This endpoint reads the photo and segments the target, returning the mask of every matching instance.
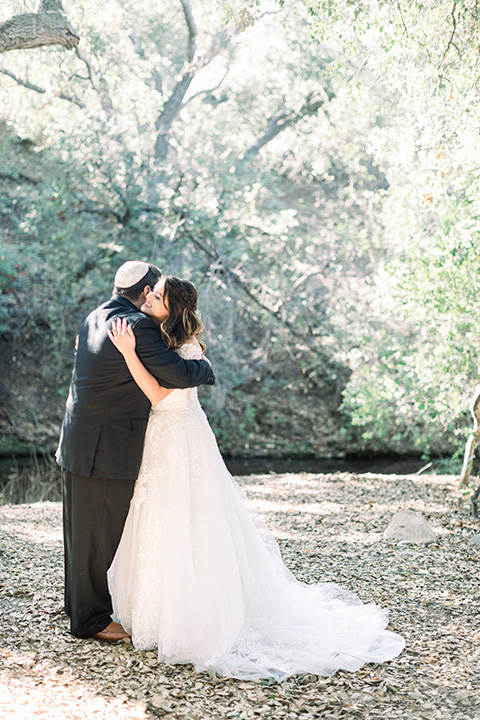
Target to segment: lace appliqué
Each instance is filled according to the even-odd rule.
[[[196,387],[191,389],[177,389],[161,402],[152,406],[146,432],[142,462],[132,498],[132,505],[138,510],[146,496],[146,485],[150,476],[155,483],[156,470],[160,466],[156,459],[158,451],[169,447],[168,439],[173,433],[178,431],[178,413],[187,414],[191,412],[203,412],[198,402],[198,396]],[[187,342],[176,351],[184,359],[201,359],[203,355],[201,348],[191,342]],[[184,417],[180,431],[186,431],[188,418]],[[177,417],[171,417],[172,412]]]
[[[203,354],[202,349],[195,344],[190,342],[185,342],[176,352],[184,359],[202,359]]]

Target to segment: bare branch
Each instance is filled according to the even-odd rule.
[[[197,31],[191,6],[189,0],[180,0],[188,33],[188,47],[186,59],[178,80],[156,121],[155,126],[157,133],[155,148],[155,158],[162,161],[166,159],[168,152],[171,126],[183,105],[183,101],[188,88],[196,74],[216,57],[222,48],[224,33],[216,37],[208,53],[201,57],[196,58],[197,41]]]
[[[177,217],[173,226],[172,227],[169,238],[169,243],[173,243],[175,241],[179,228],[185,223],[185,219],[186,218],[182,217],[182,213],[178,213]]]
[[[280,111],[269,119],[267,123],[267,127],[257,140],[244,154],[237,164],[237,171],[241,168],[245,162],[251,160],[259,153],[261,149],[279,135],[283,130],[294,125],[304,118],[315,114],[329,101],[334,97],[334,93],[327,89],[320,97],[315,98],[311,95],[306,98],[300,110],[296,111]]]
[[[75,277],[77,280],[82,278],[90,272],[90,270],[94,269],[102,259],[115,256],[122,248],[112,242],[107,243],[100,243],[95,250],[89,252],[75,270]]]
[[[123,214],[118,211],[111,208],[99,207],[91,204],[89,200],[83,196],[79,195],[74,195],[83,207],[85,212],[96,214],[106,217],[112,217],[123,225],[127,225],[131,217],[131,213],[128,206]]]
[[[133,31],[129,34],[129,38],[132,42],[135,48],[136,53],[142,58],[146,58],[145,53],[140,39]]]
[[[84,62],[87,68],[88,76],[93,89],[98,93],[102,108],[107,115],[110,115],[113,111],[113,105],[106,80],[103,76],[95,70],[92,60],[84,50],[81,50],[77,47],[75,51],[78,58]]]
[[[187,238],[191,243],[207,256],[210,262],[210,269],[213,273],[229,277],[243,292],[253,303],[290,330],[293,335],[297,337],[302,337],[305,341],[306,337],[305,330],[300,330],[295,323],[288,320],[281,311],[281,306],[272,308],[263,302],[249,285],[247,281],[237,269],[233,269],[222,262],[221,255],[215,248],[211,249],[204,244],[186,228],[184,222],[187,217],[185,211],[179,210],[177,216],[175,224],[175,233],[174,237],[180,234]],[[316,334],[309,325],[307,335],[316,336]],[[149,211],[158,212],[155,208],[144,208],[145,211]]]
[[[197,92],[192,95],[182,104],[182,109],[193,100],[203,95],[209,95],[216,91],[223,83],[228,75],[230,68],[230,62],[232,55],[232,50],[233,49],[229,48],[229,56],[227,64],[227,67],[223,76],[215,86]]]
[[[456,33],[457,27],[457,20],[455,15],[456,5],[456,0],[454,0],[452,9],[450,14],[452,19],[452,31],[445,50],[443,54],[442,58],[439,64],[439,69],[443,64],[452,45],[456,49],[458,54],[460,55],[459,49],[454,42],[454,38]]]
[[[132,31],[129,36],[135,48],[137,55],[144,60],[148,58],[147,57],[140,38]],[[152,73],[152,77],[154,81],[155,88],[159,94],[163,94],[163,81],[161,75],[156,68],[153,68]]]
[[[250,288],[247,281],[238,270],[227,267],[219,258],[211,265],[211,269],[216,273],[226,275],[231,278],[234,282],[253,303],[267,313],[273,318],[289,329],[293,336],[305,339],[308,335],[314,337],[316,334],[309,325],[307,334],[304,329],[300,329],[296,323],[288,320],[282,311],[283,303],[275,307],[271,307],[262,301],[258,296],[255,291]],[[198,247],[206,252],[211,256],[212,254],[203,248],[196,238],[189,234],[189,239]]]
[[[89,80],[93,87],[95,87],[92,66],[89,58],[84,55],[77,46],[75,49],[76,54],[79,59],[85,63],[87,70]]]
[[[188,32],[188,44],[187,57],[181,72],[180,77],[157,119],[155,125],[157,136],[155,146],[155,158],[159,160],[165,160],[168,153],[170,128],[182,105],[183,99],[188,88],[196,72],[193,65],[193,61],[196,50],[196,43],[197,31],[191,6],[189,0],[179,0],[182,6],[184,17]]]
[[[307,323],[308,333],[304,329],[300,330],[295,323],[288,320],[282,312],[283,302],[272,307],[264,303],[253,289],[249,286],[248,282],[237,269],[231,268],[222,261],[222,256],[215,247],[209,247],[201,241],[185,227],[185,222],[188,217],[184,210],[177,209],[176,219],[170,234],[170,242],[174,241],[177,237],[182,236],[203,253],[208,258],[210,270],[215,274],[229,277],[253,303],[290,330],[292,334],[305,340],[307,336],[313,338],[319,336]],[[143,206],[141,211],[164,215],[164,209],[147,206]],[[109,209],[87,209],[87,211],[98,212],[119,218],[119,214]],[[307,276],[310,277],[323,271],[317,268]],[[301,283],[308,277],[304,276],[300,279]]]
[[[198,32],[196,26],[193,15],[193,12],[189,0],[180,0],[182,7],[186,24],[188,29],[188,45],[187,60],[189,63],[193,62],[196,50],[196,40]]]
[[[220,52],[225,44],[225,32],[218,34],[214,39],[208,52],[202,55],[197,55],[197,31],[190,0],[180,0],[188,33],[188,44],[186,58],[178,80],[156,121],[155,126],[157,133],[155,148],[155,158],[161,161],[165,160],[168,153],[170,138],[170,129],[179,112],[184,105],[184,98],[191,83],[196,74],[213,60]]]
[[[47,93],[46,89],[40,87],[26,80],[21,79],[16,76],[11,72],[5,69],[0,69],[0,73],[4,74],[11,78],[18,84],[26,88],[38,93],[43,94]],[[70,96],[65,94],[61,92],[56,92],[54,96],[61,99],[66,100],[75,104],[82,109],[86,107],[84,103],[80,99],[75,96]]]
[[[16,171],[15,173],[7,173],[0,170],[0,179],[5,179],[17,183],[21,181],[29,184],[38,185],[39,181],[36,179],[26,175],[24,173]]]
[[[408,29],[407,29],[404,18],[401,5],[400,4],[399,0],[396,0],[396,4],[398,8],[403,28],[406,36],[409,37]]]

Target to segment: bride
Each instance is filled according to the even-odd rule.
[[[159,661],[170,663],[192,663],[199,672],[212,667],[219,675],[244,679],[274,678],[277,682],[297,673],[329,675],[340,669],[356,671],[366,662],[382,662],[394,658],[404,649],[404,638],[387,630],[388,612],[372,604],[363,604],[354,594],[332,583],[310,585],[297,581],[283,563],[276,540],[259,517],[247,509],[244,495],[223,462],[213,433],[198,400],[197,389],[163,389],[141,363],[135,351],[135,337],[131,328],[120,320],[112,327],[109,337],[122,354],[135,381],[151,401],[152,407],[146,434],[143,459],[120,544],[107,576],[116,620],[131,634],[135,647],[143,651],[158,648]],[[201,358],[204,348],[201,338],[202,326],[196,311],[197,293],[192,283],[173,277],[160,278],[141,309],[155,320],[167,344],[186,359]]]

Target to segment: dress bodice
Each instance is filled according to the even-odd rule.
[[[172,392],[163,400],[156,404],[152,405],[152,413],[156,414],[167,411],[179,411],[190,410],[194,405],[199,407],[198,394],[198,389],[195,387],[184,389],[176,389]],[[176,351],[182,358],[187,360],[196,359],[202,359],[203,355],[201,348],[190,342],[186,342]]]

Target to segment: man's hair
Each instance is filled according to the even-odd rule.
[[[140,295],[146,286],[153,287],[161,276],[162,275],[161,270],[156,266],[148,263],[148,270],[145,276],[138,282],[134,285],[128,288],[119,288],[115,286],[114,291],[121,296],[133,301],[137,300]]]

